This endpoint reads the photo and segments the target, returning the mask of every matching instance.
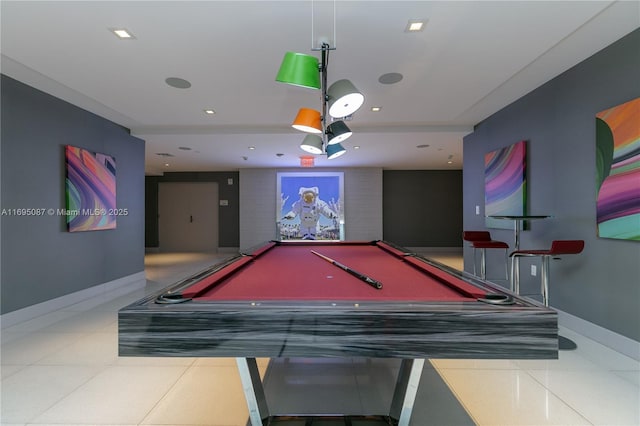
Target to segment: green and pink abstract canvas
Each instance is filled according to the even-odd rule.
[[[596,178],[597,196],[596,205],[597,233],[599,237],[640,241],[640,97],[630,101],[600,112],[596,114]]]

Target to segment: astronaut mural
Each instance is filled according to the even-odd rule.
[[[280,240],[300,239],[305,240],[337,240],[344,239],[342,196],[342,173],[278,173],[278,198],[277,225]]]

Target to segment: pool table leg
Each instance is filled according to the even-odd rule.
[[[389,414],[393,418],[398,419],[398,426],[408,426],[412,412],[424,364],[424,359],[403,359],[401,365],[396,384]]]
[[[261,379],[255,358],[247,358],[237,357],[236,361],[240,375],[243,390],[249,411],[249,418],[252,426],[263,426],[263,419],[267,419],[270,416]]]

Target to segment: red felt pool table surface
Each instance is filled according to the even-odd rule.
[[[418,301],[432,301],[455,302],[473,301],[486,295],[481,289],[405,253],[383,242],[307,242],[276,243],[272,242],[226,266],[183,291],[182,296],[198,301],[259,300],[289,300]],[[384,284],[381,289],[377,289],[313,253],[313,250]]]

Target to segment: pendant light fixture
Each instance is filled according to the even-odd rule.
[[[334,159],[346,153],[346,152],[345,148],[339,143],[335,143],[337,144],[331,144],[326,147],[327,158],[330,159]]]
[[[292,127],[298,130],[309,133],[315,133],[319,134],[323,132],[321,114],[319,111],[307,108],[301,108],[298,113],[293,123],[292,122]]]
[[[348,138],[352,135],[352,133],[348,126],[342,121],[335,121],[327,127],[326,131],[328,139],[326,144],[330,145],[342,142]]]
[[[329,104],[329,113],[332,117],[337,118],[347,117],[352,114],[360,108],[364,102],[364,97],[349,80],[343,79],[337,81],[331,85],[327,91],[327,93]]]
[[[353,134],[342,119],[327,125],[327,113],[334,118],[340,119],[350,116],[364,104],[364,95],[358,91],[352,82],[346,79],[342,79],[335,82],[328,88],[327,83],[327,69],[329,52],[336,49],[323,41],[320,48],[312,48],[313,51],[321,51],[321,60],[314,56],[292,52],[286,52],[275,81],[293,85],[322,90],[321,98],[322,112],[306,108],[301,108],[292,125],[296,129],[309,133],[304,139],[300,146],[304,151],[314,154],[321,154],[326,153],[328,159],[334,159],[344,154],[346,150],[340,143]],[[335,0],[334,1],[334,32],[335,30]]]
[[[323,154],[323,141],[321,137],[315,134],[308,134],[304,139],[300,146],[301,149],[309,153],[314,154]]]
[[[287,52],[283,60],[279,71],[276,78],[276,81],[297,86],[317,89],[321,89],[320,78],[318,73],[319,67],[319,63],[318,58],[310,55],[292,52]]]

